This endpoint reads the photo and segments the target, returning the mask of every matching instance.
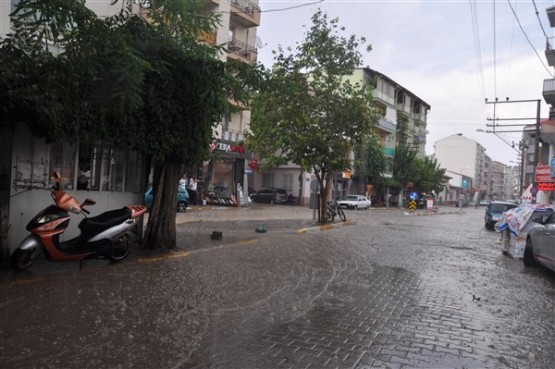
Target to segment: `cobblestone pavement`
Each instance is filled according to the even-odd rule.
[[[311,210],[285,206],[254,206],[249,209],[192,209],[178,216],[179,249],[170,255],[152,255],[139,251],[121,265],[92,262],[79,271],[66,264],[39,263],[31,274],[17,275],[0,269],[0,363],[10,368],[330,368],[511,368],[550,369],[555,367],[555,274],[544,269],[525,269],[520,261],[501,255],[497,234],[483,229],[483,209],[465,209],[463,213],[442,208],[437,216],[412,216],[400,210],[347,211],[351,225],[323,232],[312,220]],[[222,241],[210,240],[212,231],[222,231]],[[265,224],[267,233],[254,232],[259,224]]]

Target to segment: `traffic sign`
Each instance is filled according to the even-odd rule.
[[[411,211],[415,211],[417,207],[416,200],[415,202],[414,200],[409,202],[409,210]]]
[[[410,193],[409,198],[412,200],[416,200],[418,199],[418,195],[417,193],[413,191],[413,192]]]

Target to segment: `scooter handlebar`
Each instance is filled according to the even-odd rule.
[[[81,211],[86,214],[89,215],[90,213],[87,209],[83,208],[81,208]]]

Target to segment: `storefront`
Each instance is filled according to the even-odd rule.
[[[244,204],[243,200],[248,194],[249,183],[252,183],[251,173],[253,173],[256,165],[256,161],[251,160],[252,155],[247,150],[246,145],[224,140],[211,144],[212,158],[198,166],[197,175],[199,182],[200,199],[203,204],[212,205],[217,205],[240,206]]]

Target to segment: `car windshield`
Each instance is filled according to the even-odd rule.
[[[495,212],[503,212],[512,208],[515,208],[516,206],[517,205],[509,204],[503,204],[499,203],[497,204],[491,204],[490,211]]]
[[[359,198],[356,196],[354,196],[350,195],[352,196],[348,196],[344,199],[347,200],[356,200]]]

